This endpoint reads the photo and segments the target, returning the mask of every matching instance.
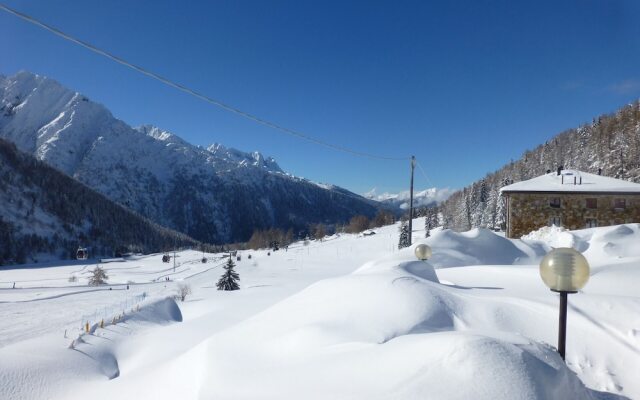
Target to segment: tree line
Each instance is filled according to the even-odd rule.
[[[258,229],[254,231],[249,241],[242,245],[236,245],[237,247],[242,248],[256,249],[271,248],[276,244],[280,247],[286,246],[297,240],[322,240],[327,236],[337,233],[359,233],[366,230],[392,224],[396,222],[396,218],[394,214],[387,210],[379,210],[375,217],[371,219],[364,215],[356,215],[351,218],[348,223],[344,224],[314,223],[308,224],[306,228],[297,232],[290,228],[286,231],[282,229],[274,228],[264,230]]]

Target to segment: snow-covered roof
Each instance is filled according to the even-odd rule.
[[[587,173],[576,170],[563,170],[559,176],[555,171],[532,179],[515,183],[501,188],[501,192],[563,192],[570,193],[574,192],[583,193],[636,193],[640,194],[640,184],[614,178]]]

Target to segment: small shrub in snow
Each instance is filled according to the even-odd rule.
[[[234,269],[235,265],[230,256],[227,264],[224,266],[225,272],[220,278],[217,284],[217,289],[220,290],[230,291],[231,290],[239,290],[240,288],[237,282],[240,278],[238,273]]]
[[[176,296],[176,298],[183,302],[185,301],[186,297],[192,293],[191,287],[187,284],[182,284],[182,283],[178,285],[178,292]]]
[[[106,274],[105,270],[98,265],[92,272],[92,274],[89,279],[89,285],[94,286],[105,284],[108,279],[108,275]]]
[[[78,279],[76,275],[71,275],[68,280],[68,282],[75,283],[73,282],[77,282]]]

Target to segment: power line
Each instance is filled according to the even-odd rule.
[[[430,179],[429,179],[420,163],[417,160],[416,163],[419,169],[424,177],[427,181],[432,187],[436,187]]]
[[[260,124],[301,139],[339,151],[362,157],[384,160],[399,161],[408,159],[405,157],[388,157],[355,150],[342,146],[333,144],[316,138],[296,130],[287,128],[275,123],[261,118],[220,101],[212,98],[188,87],[164,77],[145,68],[131,63],[122,58],[77,38],[22,12],[13,9],[0,2],[0,9],[5,11],[23,20],[46,30],[62,38],[78,45],[147,76],[167,85],[235,114]]]

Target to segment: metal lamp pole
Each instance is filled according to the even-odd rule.
[[[563,360],[565,359],[566,349],[566,334],[568,298],[568,294],[575,293],[586,285],[589,278],[590,267],[585,257],[579,252],[571,248],[556,248],[548,253],[542,260],[540,264],[540,274],[543,281],[551,290],[560,294],[559,326],[558,333],[558,351]]]
[[[567,319],[568,297],[568,293],[578,293],[575,291],[559,291],[560,297],[559,324],[558,339],[558,351],[564,361],[565,358],[566,350],[566,331]]]
[[[409,221],[408,228],[409,232],[408,237],[408,244],[411,245],[412,243],[412,230],[413,208],[413,196],[414,178],[415,160],[415,156],[412,155],[410,164],[411,166],[410,190],[410,200]]]

